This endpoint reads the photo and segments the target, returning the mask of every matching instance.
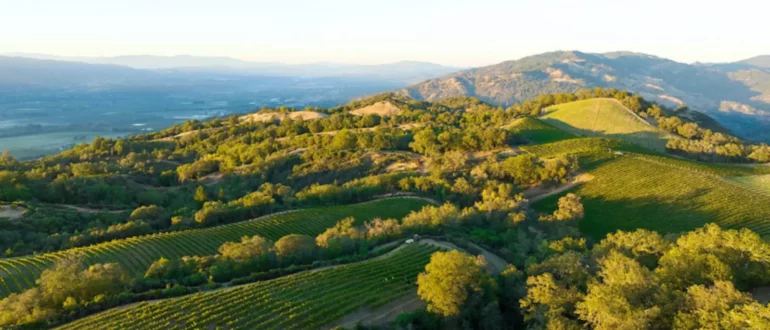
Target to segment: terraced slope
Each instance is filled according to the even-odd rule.
[[[228,241],[238,241],[243,236],[259,235],[275,240],[287,234],[305,234],[315,236],[332,226],[339,220],[351,216],[356,218],[359,223],[376,217],[387,218],[400,218],[412,211],[427,205],[427,201],[415,198],[400,197],[352,205],[316,208],[283,213],[238,223],[209,228],[151,235],[113,241],[92,246],[36,256],[7,259],[0,259],[0,298],[23,291],[34,286],[36,280],[44,269],[51,266],[55,260],[73,253],[81,253],[88,264],[118,262],[129,274],[143,274],[151,263],[161,257],[172,258],[196,255],[211,255],[216,253],[219,246]]]
[[[326,326],[345,315],[362,307],[374,308],[415,291],[416,275],[422,271],[436,248],[428,245],[414,244],[388,256],[354,264],[314,272],[310,271],[273,280],[240,286],[234,288],[202,293],[150,303],[145,302],[126,308],[117,308],[78,320],[60,329],[179,329],[197,328],[210,329],[313,329]]]
[[[666,152],[666,144],[671,135],[651,125],[626,108],[619,101],[612,99],[591,99],[562,104],[550,107],[542,117],[543,121],[570,133],[581,136],[606,137],[619,139],[661,152]]]
[[[572,190],[583,198],[586,216],[579,224],[581,231],[596,239],[616,230],[633,230],[639,228],[656,230],[662,233],[671,233],[692,230],[710,222],[716,223],[725,228],[748,228],[764,236],[770,236],[770,197],[730,181],[719,174],[727,172],[724,168],[716,170],[705,167],[695,171],[693,163],[660,157],[627,154],[603,162],[589,172],[596,178]],[[555,207],[556,201],[560,196],[556,195],[535,203],[535,208],[546,211]]]

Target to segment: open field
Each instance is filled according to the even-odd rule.
[[[77,131],[75,132],[60,132],[8,137],[0,138],[0,151],[7,150],[15,157],[19,159],[26,159],[51,154],[60,151],[61,148],[66,148],[74,144],[85,142],[91,142],[96,136],[109,137],[117,137],[126,135],[126,133],[94,132],[89,132]]]
[[[387,117],[397,115],[401,111],[398,107],[391,103],[386,101],[381,101],[369,106],[354,110],[349,113],[359,116],[363,116],[369,114],[376,114],[382,117]]]
[[[0,259],[0,298],[5,297],[14,292],[18,293],[35,286],[35,281],[44,269],[51,266],[55,260],[74,253],[81,254],[87,264],[116,262],[120,264],[127,273],[134,275],[144,273],[150,264],[161,257],[172,258],[197,255],[211,255],[216,253],[219,246],[228,241],[239,241],[242,236],[260,235],[274,241],[288,234],[303,234],[316,236],[345,217],[355,217],[359,224],[376,217],[387,218],[400,218],[428,204],[424,199],[399,197],[352,205],[322,207],[270,215],[252,220],[209,228],[157,234],[118,240],[86,247],[27,257]]]
[[[265,113],[255,113],[243,116],[240,117],[240,120],[246,122],[265,122],[270,121],[277,120],[281,121],[289,118],[293,120],[310,120],[314,119],[325,118],[329,115],[322,113],[310,111],[292,111],[294,112],[283,113],[279,112]]]
[[[7,218],[11,220],[17,219],[23,216],[24,212],[26,212],[26,208],[19,206],[4,205],[0,205],[0,218]]]
[[[436,247],[422,244],[414,244],[386,257],[319,271],[310,271],[262,282],[154,302],[145,302],[126,308],[117,308],[78,320],[60,329],[184,329],[188,328],[229,329],[314,329],[324,326],[332,326],[334,321],[362,307],[374,308],[414,292],[416,277],[424,268]]]
[[[695,171],[686,167],[676,166],[677,162],[668,162],[645,156],[627,155],[604,161],[589,172],[596,178],[571,190],[581,196],[585,207],[586,216],[579,224],[581,231],[596,239],[600,239],[608,233],[618,230],[633,230],[640,228],[655,230],[665,234],[691,230],[712,222],[724,228],[748,228],[764,236],[770,235],[770,196],[760,194],[712,173]],[[552,210],[561,194],[543,199],[533,206],[542,211]]]
[[[619,101],[612,99],[591,99],[562,104],[550,107],[542,118],[543,121],[556,127],[576,135],[615,138],[661,152],[666,152],[666,142],[672,135],[651,125],[623,106]]]

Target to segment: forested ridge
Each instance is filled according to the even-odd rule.
[[[770,246],[758,235],[768,235],[769,209],[760,209],[770,198],[730,179],[770,174],[770,147],[699,126],[678,113],[630,93],[612,89],[592,89],[569,94],[548,94],[503,109],[465,96],[427,103],[388,93],[332,108],[303,109],[328,115],[310,120],[245,121],[236,116],[188,122],[161,131],[122,139],[98,139],[53,156],[21,162],[5,154],[0,159],[0,201],[22,214],[0,220],[0,247],[6,258],[0,260],[0,324],[48,327],[131,302],[179,296],[282,277],[330,265],[361,262],[387,252],[392,245],[416,234],[437,236],[466,247],[466,252],[438,252],[427,262],[408,264],[426,270],[397,288],[416,292],[427,304],[427,310],[402,315],[391,323],[364,326],[435,328],[456,325],[471,328],[634,329],[763,327],[770,324],[769,310],[746,293],[770,282]],[[613,98],[640,120],[670,134],[666,154],[611,137],[580,137],[538,120],[549,107],[597,98]],[[469,243],[486,246],[512,265],[500,275],[488,274]],[[316,312],[297,317],[296,323],[265,323],[265,327],[323,326],[335,320]],[[399,109],[396,115],[354,115],[352,111],[384,101]],[[200,319],[207,326],[248,328],[244,320]],[[145,327],[185,326],[164,314],[162,321]],[[444,287],[440,278],[459,276],[460,287]],[[295,108],[259,109],[259,113],[289,113]],[[318,285],[341,285],[345,279],[336,278]],[[399,296],[382,293],[378,305]],[[544,199],[531,206],[526,195]],[[310,304],[308,310],[326,306]],[[405,194],[413,198],[390,198]]]

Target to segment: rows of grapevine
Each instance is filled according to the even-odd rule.
[[[621,140],[661,152],[665,152],[667,140],[673,136],[669,133],[651,125],[614,99],[606,99],[598,98],[555,105],[548,109],[548,113],[542,117],[543,121],[563,130],[577,135],[613,138]]]
[[[648,155],[639,155],[637,154],[632,156],[648,161],[652,161],[666,165],[679,168],[684,170],[696,172],[700,174],[725,177],[732,176],[748,176],[770,174],[770,166],[756,165],[730,164],[705,163],[667,157]]]
[[[126,308],[118,308],[78,320],[61,328],[64,329],[184,329],[188,328],[229,329],[313,329],[330,324],[347,314],[363,307],[374,308],[415,291],[416,275],[423,270],[436,248],[425,244],[413,244],[384,257],[349,265],[317,271],[309,271],[268,281],[251,284],[149,303],[142,303]]]
[[[220,246],[226,241],[238,241],[243,236],[259,235],[275,240],[289,234],[304,234],[314,236],[319,234],[342,218],[351,216],[356,218],[359,223],[376,217],[387,218],[400,218],[429,203],[417,198],[401,197],[380,200],[361,204],[315,208],[283,213],[238,223],[209,228],[157,234],[118,240],[82,248],[73,249],[35,256],[6,259],[0,259],[0,298],[23,291],[34,286],[36,280],[44,269],[51,266],[55,260],[76,253],[82,254],[86,264],[117,262],[130,274],[143,274],[150,264],[161,257],[174,258],[185,256],[215,254]]]
[[[623,148],[627,146],[618,140],[603,138],[577,138],[548,143],[522,146],[521,149],[540,157],[552,157],[567,154],[576,154],[600,152],[606,152],[611,149]]]
[[[770,195],[770,175],[758,175],[754,176],[742,176],[732,177],[728,179],[731,181],[740,184],[761,193],[765,194]]]
[[[624,156],[601,164],[590,173],[596,178],[573,190],[580,195],[584,204],[586,216],[580,223],[580,230],[595,238],[600,238],[610,232],[643,228],[669,233],[692,230],[710,222],[716,223],[724,228],[748,228],[762,235],[770,235],[770,197],[727,181],[721,177],[692,170],[688,167],[644,157]],[[536,209],[545,210],[553,208],[559,196],[553,196],[535,203]]]
[[[557,128],[538,119],[530,117],[526,117],[518,120],[510,126],[510,129],[525,139],[530,143],[537,144],[550,143],[573,138],[576,136]]]

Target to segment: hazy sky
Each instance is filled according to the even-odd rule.
[[[173,55],[180,54],[228,56],[249,60],[295,63],[325,61],[370,64],[409,60],[429,61],[449,65],[474,66],[489,64],[548,51],[573,49],[591,52],[628,50],[648,53],[684,62],[734,61],[762,54],[770,54],[770,26],[767,22],[770,5],[767,0],[704,0],[698,1],[664,0],[627,1],[573,0],[522,1],[514,0],[393,0],[381,1],[359,0],[208,0],[0,0],[0,53],[19,52],[77,56],[107,56],[133,54]]]

